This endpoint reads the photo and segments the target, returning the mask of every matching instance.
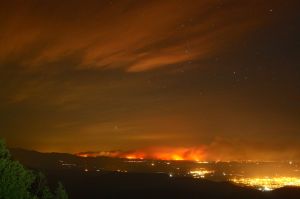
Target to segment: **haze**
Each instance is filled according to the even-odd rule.
[[[276,0],[201,0],[193,0],[139,1],[135,0],[103,1],[90,0],[86,1],[61,1],[12,0],[0,2],[0,136],[5,138],[10,147],[18,147],[37,150],[75,153],[88,151],[97,153],[103,151],[156,151],[160,149],[171,151],[182,149],[189,151],[201,151],[201,158],[215,160],[300,160],[300,63],[299,59],[300,39],[299,2],[295,0],[280,1]]]

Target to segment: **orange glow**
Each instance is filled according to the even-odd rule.
[[[144,159],[144,155],[142,154],[129,154],[131,155],[126,155],[124,158],[129,159]],[[123,158],[122,156],[121,157]]]
[[[123,152],[119,151],[107,152],[91,152],[81,153],[75,154],[81,157],[96,157],[101,156],[110,157],[114,157],[130,159],[147,159],[168,160],[174,160],[178,161],[182,160],[199,161],[204,160],[205,156],[205,151],[203,147],[187,148],[179,148],[153,147],[155,148],[150,148],[138,150]]]
[[[184,160],[184,158],[178,155],[174,154],[175,155],[172,155],[171,159],[174,160]]]
[[[87,157],[89,157],[89,154],[79,154],[78,156],[86,158]]]

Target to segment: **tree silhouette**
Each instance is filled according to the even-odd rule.
[[[25,170],[24,168],[19,162],[11,160],[9,151],[6,149],[4,141],[0,141],[0,197],[4,199],[27,199],[32,198],[32,197],[31,193],[27,190],[29,190],[34,180],[34,178],[33,174],[29,171]]]
[[[5,145],[5,142],[4,141],[0,139],[0,159],[10,159],[10,154],[8,150]]]
[[[55,199],[68,199],[68,195],[67,195],[65,190],[62,184],[62,182],[61,184],[59,181],[58,186],[56,190]]]
[[[34,182],[32,186],[32,192],[41,199],[50,199],[54,198],[54,196],[51,192],[48,186],[47,187],[47,182],[46,178],[44,174],[40,172],[37,172],[35,175],[36,177]]]
[[[59,182],[55,195],[51,193],[50,189],[47,185],[46,177],[40,172],[33,173],[35,172],[26,169],[17,161],[12,160],[9,150],[6,147],[4,141],[0,139],[0,199],[68,199],[68,196],[62,184]]]

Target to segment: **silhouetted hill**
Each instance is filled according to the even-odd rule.
[[[14,159],[18,160],[19,161],[23,164],[27,166],[27,167],[45,169],[53,169],[58,168],[58,164],[60,160],[68,160],[72,162],[76,162],[81,161],[77,157],[71,154],[63,153],[41,153],[36,151],[28,150],[17,148],[11,148],[10,151]]]
[[[81,162],[80,158],[71,154],[63,153],[41,153],[36,151],[28,150],[17,148],[10,149],[13,158],[19,161],[26,166],[31,168],[48,169],[58,169],[59,167],[59,162],[62,160],[76,163],[80,163]]]
[[[275,196],[277,197],[275,198],[283,198],[281,199],[288,198],[298,198],[300,199],[300,189],[295,187],[284,187],[282,188],[277,189],[273,191],[272,190],[272,195]]]
[[[70,169],[70,166],[65,166],[68,165],[76,165],[76,169],[88,168],[92,170],[91,165],[100,165],[103,167],[107,167],[107,165],[120,165],[123,160],[118,158],[102,157],[92,158],[94,157],[83,158],[72,154],[64,153],[43,153],[35,151],[17,148],[10,149],[13,158],[19,161],[23,164],[30,168],[46,170],[53,169],[59,169],[66,168]]]

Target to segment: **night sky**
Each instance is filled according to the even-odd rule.
[[[300,4],[298,0],[114,0],[44,0],[5,0],[0,2],[0,137],[5,138],[9,146],[45,151],[69,152],[73,153],[85,151],[138,150],[153,148],[180,148],[203,149],[207,159],[251,159],[255,160],[300,159]]]

